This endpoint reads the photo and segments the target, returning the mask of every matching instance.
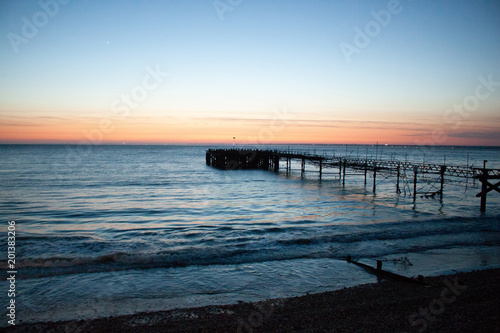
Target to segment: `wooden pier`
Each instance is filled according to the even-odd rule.
[[[423,163],[403,162],[395,160],[362,159],[358,158],[332,157],[306,153],[274,150],[242,149],[207,149],[206,154],[206,164],[223,170],[254,169],[271,170],[278,172],[280,168],[280,161],[285,160],[287,174],[291,171],[292,160],[301,160],[301,176],[305,174],[307,162],[318,167],[319,178],[321,179],[325,168],[338,168],[338,176],[344,187],[347,174],[346,169],[354,171],[353,175],[364,175],[364,183],[367,184],[367,176],[370,171],[373,175],[373,192],[377,191],[376,186],[377,173],[388,174],[396,178],[396,193],[401,193],[401,182],[403,178],[407,180],[410,175],[413,185],[412,195],[415,202],[417,195],[429,197],[439,196],[442,200],[444,190],[445,178],[478,180],[482,183],[481,190],[476,196],[481,198],[480,208],[483,213],[486,209],[486,201],[487,193],[494,191],[500,192],[500,181],[494,184],[489,180],[500,180],[500,169],[479,168]],[[417,185],[419,178],[427,174],[433,174],[438,176],[439,182],[439,189],[432,191],[418,192]]]

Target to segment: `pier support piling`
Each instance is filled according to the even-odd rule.
[[[342,165],[342,186],[345,186],[345,176],[346,162],[344,158]]]
[[[444,182],[444,175],[446,170],[446,166],[442,165],[440,171],[440,195],[441,199],[443,198]]]
[[[401,193],[399,184],[400,182],[400,166],[398,163],[397,170],[397,175],[396,192],[397,194]]]
[[[485,213],[486,209],[487,187],[488,171],[485,169],[483,169],[483,173],[481,176],[480,180],[482,184],[481,191],[480,211]]]
[[[413,200],[415,203],[416,198],[417,186],[417,179],[418,167],[415,166],[414,169],[414,178],[413,195]]]
[[[367,180],[367,172],[368,168],[367,163],[365,160],[364,167],[364,185],[366,188]]]

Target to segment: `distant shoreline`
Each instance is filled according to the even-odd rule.
[[[191,309],[181,309],[88,320],[25,324],[7,328],[8,332],[152,332],[308,332],[355,332],[359,331],[386,332],[499,332],[500,295],[500,268],[444,276],[430,277],[424,280],[431,285],[425,286],[395,281],[386,281],[333,291],[290,298],[269,300],[261,302],[219,306],[209,306]]]

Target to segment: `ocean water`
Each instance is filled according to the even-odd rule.
[[[376,277],[345,261],[347,255],[373,265],[377,259],[384,260],[384,268],[408,276],[429,275],[500,266],[500,193],[489,192],[486,214],[479,211],[479,183],[471,179],[446,179],[443,198],[420,195],[413,202],[413,175],[403,175],[401,182],[402,193],[395,194],[395,177],[381,172],[377,174],[375,193],[370,172],[365,186],[364,175],[348,170],[344,187],[338,177],[338,169],[326,169],[320,181],[315,166],[307,165],[305,176],[301,177],[299,163],[294,163],[292,172],[287,175],[282,161],[279,173],[257,170],[218,170],[205,165],[205,149],[216,147],[194,146],[75,146],[53,145],[2,145],[0,149],[0,233],[7,235],[7,221],[16,220],[16,311],[18,323],[54,320],[92,318],[124,314],[301,295],[377,281]],[[482,167],[485,159],[489,168],[500,168],[500,148],[477,147],[323,146],[258,146],[265,149],[297,150],[329,156],[343,156]],[[421,175],[417,192],[434,192],[439,185],[437,175]],[[0,244],[2,271],[7,272],[7,237]],[[4,278],[1,284],[2,304],[7,304],[6,293],[9,288]]]

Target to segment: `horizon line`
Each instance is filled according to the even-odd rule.
[[[155,142],[151,143],[137,142],[126,142],[122,143],[112,142],[99,143],[95,144],[91,143],[57,142],[0,142],[0,145],[40,145],[63,146],[142,146],[229,146],[233,147],[244,146],[322,146],[377,146],[382,147],[386,146],[391,147],[412,147],[416,148],[421,147],[477,147],[500,148],[500,145],[462,145],[464,144],[454,145],[450,144],[448,145],[444,144],[428,145],[406,144],[394,144],[386,143],[382,144],[378,143],[316,143],[236,143],[234,146],[232,142],[224,143],[213,143],[205,142],[191,143],[187,142],[181,143],[161,143]]]

